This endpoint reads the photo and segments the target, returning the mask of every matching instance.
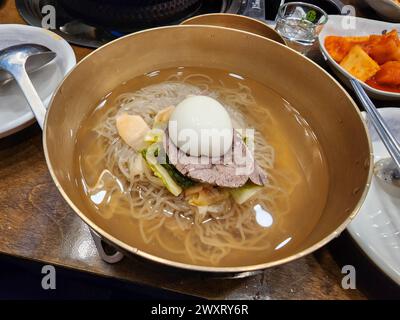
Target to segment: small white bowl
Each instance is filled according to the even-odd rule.
[[[365,0],[371,8],[372,8],[381,16],[391,21],[400,22],[400,5],[398,4],[393,0]]]
[[[352,76],[333,59],[327,51],[324,44],[326,36],[364,36],[374,34],[381,34],[385,30],[389,31],[393,29],[400,31],[400,25],[397,24],[361,18],[335,15],[330,15],[327,23],[319,35],[319,42],[321,51],[324,57],[328,62],[334,73],[351,88],[348,78]],[[362,85],[370,97],[380,100],[389,100],[393,101],[400,100],[400,93],[390,92],[376,89],[362,82]],[[354,28],[352,28],[352,24],[348,19],[354,19]]]
[[[400,198],[386,192],[383,188],[379,180],[374,176],[371,182],[371,185],[364,203],[361,208],[359,213],[347,228],[353,238],[362,249],[381,270],[400,286],[400,256],[399,252],[400,244],[400,217],[399,212],[400,202]],[[375,130],[369,122],[368,118],[363,111],[364,118],[366,118],[368,130],[371,137],[375,162],[390,156]],[[400,108],[382,108],[378,110],[398,139],[400,136]]]
[[[12,45],[23,43],[32,43],[44,45],[57,54],[56,58],[46,66],[35,72],[32,72],[29,76],[35,88],[46,107],[50,102],[52,96],[59,84],[76,63],[76,60],[74,52],[70,45],[62,38],[53,32],[41,28],[23,25],[7,24],[2,24],[0,27],[0,50]],[[0,138],[5,137],[21,130],[34,122],[35,118],[21,90],[15,81],[11,81],[0,87]]]

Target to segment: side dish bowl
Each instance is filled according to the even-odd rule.
[[[365,36],[373,34],[381,35],[385,31],[389,31],[395,29],[400,31],[400,27],[396,24],[373,20],[363,18],[343,16],[331,15],[327,23],[321,32],[319,36],[320,49],[324,57],[328,62],[334,73],[351,88],[348,78],[353,77],[332,58],[325,47],[325,39],[329,36]],[[370,86],[363,82],[362,85],[370,97],[380,100],[400,100],[400,93],[379,90]]]
[[[275,41],[282,44],[286,44],[286,43],[282,36],[270,26],[263,22],[259,20],[249,17],[235,14],[217,13],[207,14],[192,17],[186,20],[181,23],[183,25],[203,25],[218,26],[230,28],[253,33]]]

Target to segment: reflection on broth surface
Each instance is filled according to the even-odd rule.
[[[328,173],[323,152],[312,130],[296,109],[275,92],[259,83],[225,71],[205,68],[181,67],[153,72],[128,81],[111,92],[82,123],[78,133],[75,155],[77,180],[81,189],[82,198],[92,220],[107,232],[117,235],[119,240],[148,253],[175,261],[208,266],[240,266],[264,263],[283,256],[288,248],[292,249],[299,245],[315,227],[325,204],[328,191]],[[255,128],[255,158],[259,166],[266,172],[267,182],[258,192],[243,204],[239,204],[229,196],[231,189],[222,188],[218,190],[219,202],[204,209],[191,204],[186,189],[178,197],[171,194],[163,185],[160,179],[154,176],[141,155],[123,142],[116,129],[116,116],[125,113],[141,116],[148,125],[152,127],[156,113],[171,105],[175,106],[189,95],[207,95],[219,101],[229,113],[234,128]]]

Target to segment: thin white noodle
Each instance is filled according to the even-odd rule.
[[[138,223],[141,237],[146,244],[155,241],[164,249],[176,254],[186,254],[196,263],[204,263],[216,265],[233,250],[260,251],[268,249],[271,245],[268,239],[268,231],[259,227],[253,213],[253,205],[258,204],[272,212],[279,206],[281,216],[289,211],[289,196],[297,183],[298,176],[290,176],[274,168],[275,150],[258,131],[255,135],[255,156],[258,163],[268,174],[268,182],[263,191],[259,192],[257,198],[239,206],[229,198],[223,206],[223,211],[200,218],[195,207],[189,205],[182,195],[176,198],[167,191],[158,178],[154,176],[146,165],[143,174],[132,174],[133,163],[140,155],[122,142],[118,135],[115,124],[117,116],[122,113],[139,114],[150,127],[157,112],[171,105],[176,105],[189,95],[209,95],[222,101],[237,127],[248,128],[247,123],[242,115],[246,108],[256,103],[249,88],[241,84],[235,89],[225,88],[222,82],[210,91],[213,80],[205,74],[192,74],[183,78],[175,74],[165,82],[147,87],[132,93],[124,93],[117,98],[114,105],[94,129],[105,150],[104,157],[104,165],[127,189],[123,192],[113,191],[113,200],[107,209],[112,213],[117,211],[115,206],[127,208],[131,215]],[[174,246],[168,245],[164,235],[173,236],[180,239]],[[268,114],[263,113],[263,117],[268,119]]]

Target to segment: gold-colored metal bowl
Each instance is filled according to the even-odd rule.
[[[80,62],[65,79],[56,92],[48,110],[44,131],[44,149],[49,170],[61,194],[78,215],[94,230],[104,238],[123,250],[170,266],[193,270],[215,272],[249,272],[285,263],[310,253],[324,245],[342,232],[358,211],[366,195],[372,174],[370,141],[363,121],[357,107],[349,95],[330,75],[312,61],[283,45],[251,33],[213,26],[186,25],[157,28],[136,33],[110,43],[95,51]],[[152,71],[178,66],[200,66],[228,70],[255,80],[269,87],[293,104],[314,130],[326,156],[329,174],[329,192],[326,204],[317,225],[300,246],[288,251],[284,257],[261,264],[238,267],[208,267],[181,263],[152,255],[122,241],[118,233],[96,223],[96,217],[85,207],[75,181],[80,178],[74,175],[74,154],[76,134],[83,120],[103,97],[123,82]]]
[[[234,14],[220,13],[213,13],[211,14],[207,14],[195,16],[186,20],[181,23],[183,25],[205,25],[225,27],[248,32],[256,34],[275,41],[282,44],[286,44],[285,40],[284,40],[280,34],[271,27],[265,23],[259,20],[251,18],[246,16]]]

